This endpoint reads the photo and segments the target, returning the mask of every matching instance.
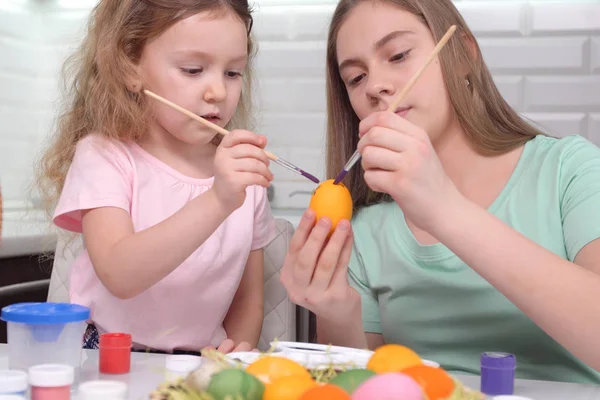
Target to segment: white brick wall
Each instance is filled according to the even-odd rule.
[[[518,111],[552,133],[559,135],[578,133],[600,144],[600,1],[528,1],[456,0],[457,5],[479,40],[486,60],[502,93]],[[336,0],[258,0],[255,30],[260,45],[257,66],[260,98],[259,131],[269,137],[271,151],[323,178],[324,164],[323,154],[325,117],[324,72],[325,40],[329,18],[335,6]],[[69,48],[76,42],[86,14],[94,1],[28,2],[23,0],[5,0],[0,2],[0,179],[5,197],[11,202],[24,198],[24,185],[30,180],[35,150],[51,125],[56,91],[56,72]],[[276,180],[273,206],[277,208],[305,208],[313,184],[275,165]]]

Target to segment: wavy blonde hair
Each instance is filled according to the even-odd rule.
[[[496,155],[505,153],[522,145],[532,138],[543,133],[528,123],[513,110],[499,92],[483,59],[481,51],[472,33],[451,0],[340,0],[332,18],[328,35],[326,69],[328,119],[327,124],[327,174],[330,179],[335,177],[356,149],[359,138],[357,134],[360,122],[351,105],[344,82],[340,76],[337,57],[337,35],[348,14],[360,3],[369,1],[392,4],[414,15],[429,28],[437,43],[452,24],[458,28],[439,55],[440,65],[450,101],[460,124],[469,139],[482,154]],[[356,165],[345,178],[352,195],[355,209],[391,199],[389,195],[370,190],[363,178],[364,171],[360,165]],[[467,76],[457,73],[457,66],[466,66]],[[470,85],[465,85],[466,78]]]
[[[146,97],[129,91],[126,86],[127,79],[135,77],[135,67],[139,60],[146,42],[159,35],[177,22],[195,14],[208,11],[220,15],[233,12],[245,25],[248,33],[248,49],[249,61],[244,76],[244,85],[235,115],[228,124],[227,129],[239,128],[252,129],[251,112],[251,97],[252,75],[251,61],[254,56],[254,43],[251,36],[253,20],[247,0],[101,0],[91,13],[86,36],[75,53],[67,59],[62,69],[64,98],[63,112],[58,118],[55,133],[50,136],[36,171],[36,183],[46,212],[51,216],[64,185],[66,175],[72,161],[77,143],[87,135],[93,132],[118,141],[138,141],[145,133],[151,116]],[[218,139],[212,142],[218,145]]]

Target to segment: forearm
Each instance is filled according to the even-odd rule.
[[[227,338],[233,340],[237,345],[241,342],[248,342],[253,348],[257,347],[262,329],[264,314],[264,303],[256,299],[250,299],[246,301],[241,300],[233,302],[223,324],[227,334]]]
[[[367,349],[368,345],[366,336],[359,313],[357,318],[352,318],[343,323],[337,323],[323,318],[317,317],[317,341],[322,344],[329,344],[338,346],[342,346],[360,349]]]
[[[561,258],[525,237],[485,210],[464,198],[456,198],[451,209],[430,232],[527,315],[547,333],[576,356],[596,369],[600,369],[600,321],[597,317],[600,313],[600,303],[598,299],[600,288],[600,277],[591,271]]]
[[[146,290],[167,276],[181,264],[199,247],[207,240],[224,220],[228,214],[219,204],[216,197],[210,190],[191,201],[173,215],[156,225],[127,236],[112,246],[105,252],[93,260],[103,282],[112,293],[121,298],[131,298]]]

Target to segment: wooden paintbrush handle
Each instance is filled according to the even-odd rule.
[[[456,31],[456,26],[452,25],[445,34],[440,40],[434,49],[431,53],[426,61],[405,86],[397,97],[393,102],[388,109],[389,112],[394,112],[409,91],[415,83],[420,77],[431,62],[443,48],[451,37]]]
[[[229,134],[229,131],[207,120],[172,102],[148,90],[144,90],[144,93],[151,97],[176,110],[191,118],[209,128],[214,130],[219,133],[223,135]],[[263,150],[269,159],[273,161],[277,161],[278,157],[272,153],[266,150]]]

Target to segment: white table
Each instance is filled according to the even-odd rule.
[[[131,364],[131,373],[122,375],[107,375],[99,374],[98,367],[98,352],[85,350],[81,376],[81,381],[86,381],[99,379],[108,380],[117,380],[127,383],[129,387],[129,400],[147,400],[150,393],[165,381],[165,355],[156,354],[132,353]],[[515,395],[525,396],[535,400],[600,400],[600,386],[574,384],[566,383],[525,380],[517,380],[515,384]],[[479,377],[471,376],[457,375],[457,377],[468,386],[475,389],[479,389]],[[7,368],[7,348],[5,344],[0,344],[0,368]],[[77,399],[76,394],[73,400]]]

